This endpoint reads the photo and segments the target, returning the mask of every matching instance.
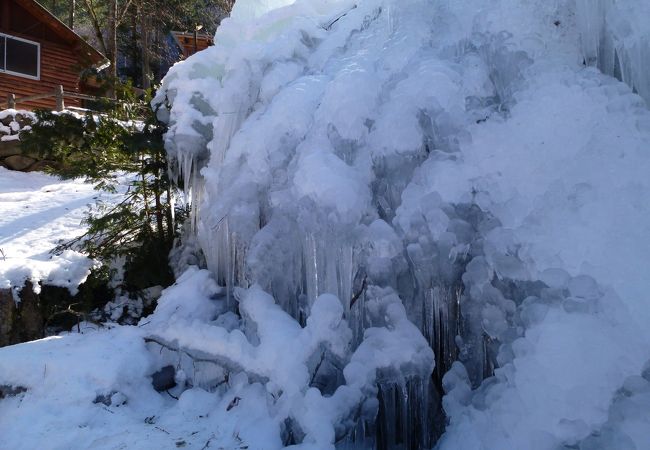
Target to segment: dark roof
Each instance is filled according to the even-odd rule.
[[[72,45],[76,45],[92,62],[96,66],[104,66],[109,63],[108,59],[100,52],[91,45],[43,6],[35,0],[13,0],[18,4],[38,19],[45,23],[62,39]]]

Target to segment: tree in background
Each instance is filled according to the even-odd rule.
[[[75,29],[75,21],[77,10],[76,0],[40,0],[40,3],[72,29]]]
[[[186,31],[194,31],[199,24],[206,33],[214,34],[218,25],[231,9],[232,5],[230,0],[134,0],[132,9],[128,12],[126,20],[120,27],[118,47],[126,60],[122,69],[123,75],[133,80],[135,84],[145,89],[159,81],[170,64],[176,61],[169,61],[169,34],[171,30]]]
[[[134,84],[146,90],[153,83],[160,81],[167,61],[168,42],[167,38],[171,30],[194,31],[199,24],[204,32],[213,34],[222,19],[228,15],[235,0],[45,0],[42,4],[107,56],[111,64],[106,75],[106,90],[113,98],[116,94],[116,83],[131,80]]]

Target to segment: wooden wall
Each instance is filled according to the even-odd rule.
[[[180,46],[184,59],[199,51],[203,50],[210,46],[214,45],[213,38],[205,34],[197,34],[196,47],[195,49],[194,33],[192,33],[171,31],[176,41]]]
[[[21,97],[54,92],[55,87],[62,84],[65,91],[79,92],[79,84],[80,62],[75,49],[60,38],[52,31],[48,33],[46,25],[39,22],[18,5],[11,0],[0,0],[0,32],[37,42],[41,44],[40,81],[0,72],[0,104],[4,104],[8,94],[14,93],[18,99]],[[54,109],[56,105],[55,97],[25,103],[17,103],[17,109],[32,109],[41,108]],[[80,101],[66,98],[66,106],[80,106]],[[30,30],[25,33],[17,30]]]

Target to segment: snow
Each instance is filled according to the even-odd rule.
[[[9,135],[3,136],[0,138],[0,141],[4,142],[13,141],[19,140],[19,135],[17,134],[13,135]],[[16,122],[11,122],[14,123]]]
[[[23,173],[0,168],[0,248],[2,252],[0,263],[0,288],[20,290],[26,281],[31,281],[36,291],[40,289],[39,283],[68,288],[73,294],[89,274],[94,262],[82,253],[72,250],[66,250],[56,256],[49,252],[60,243],[83,234],[85,229],[81,222],[88,207],[101,195],[82,180],[62,181],[52,176],[37,172]]]
[[[4,110],[0,110],[0,142],[6,142],[19,140],[19,135],[21,131],[27,131],[32,130],[30,124],[36,120],[35,114],[29,111],[12,109],[8,109]]]
[[[253,0],[245,2],[238,2],[233,8],[231,17],[241,20],[253,19],[262,15],[274,9],[294,3],[295,0]]]
[[[17,115],[21,115],[27,117],[32,120],[36,117],[34,113],[30,111],[25,110],[9,109],[5,109],[1,111],[0,112],[0,120],[7,119],[5,118],[10,117],[14,118]]]
[[[168,448],[183,440],[191,449],[208,441],[225,448],[241,448],[282,449],[281,431],[285,420],[297,420],[306,436],[302,448],[331,448],[340,418],[355,414],[358,402],[377,393],[371,389],[379,369],[392,367],[398,359],[406,374],[411,368],[433,365],[432,352],[415,326],[409,322],[399,300],[394,294],[385,300],[391,328],[370,328],[363,346],[356,351],[344,371],[347,383],[327,397],[310,385],[311,357],[324,351],[343,358],[352,335],[342,315],[344,310],[337,298],[327,294],[318,298],[304,328],[282,310],[269,295],[254,287],[240,295],[245,334],[236,327],[228,331],[229,313],[224,313],[225,302],[208,271],[191,268],[164,292],[156,312],[137,327],[85,328],[83,334],[70,334],[0,349],[0,385],[25,388],[26,392],[0,401],[0,432],[11,435],[4,442],[12,448],[33,448],[47,441],[50,448],[91,447]],[[181,385],[166,393],[158,393],[152,389],[151,374],[170,362],[176,366],[176,381]],[[159,342],[171,344],[186,353],[218,359],[227,370],[226,389],[222,388],[224,373],[196,360],[183,360],[181,351],[170,352],[158,346]],[[12,430],[23,429],[33,425],[38,431],[25,438]],[[53,429],[75,428],[73,433],[57,433],[49,439]],[[414,352],[404,352],[413,341],[418,342]],[[171,398],[174,394],[181,395],[177,402]]]
[[[210,290],[192,295],[194,299],[207,297],[219,291],[209,277],[209,272],[191,269],[179,279],[178,284],[166,291],[156,312],[142,327],[157,341],[216,359],[227,369],[247,373],[249,379],[260,380],[265,386],[267,397],[263,404],[271,405],[268,414],[275,426],[278,442],[281,425],[287,420],[295,421],[305,435],[301,448],[332,448],[340,418],[354,414],[356,406],[370,395],[377,395],[372,388],[381,369],[395,369],[406,374],[412,371],[424,370],[425,374],[431,371],[433,364],[433,354],[415,326],[408,321],[406,313],[397,296],[393,294],[384,299],[386,319],[391,328],[368,328],[363,344],[353,353],[343,371],[346,384],[339,386],[331,396],[325,396],[311,385],[311,377],[318,375],[318,364],[315,373],[311,374],[310,360],[320,353],[344,360],[353,334],[343,318],[343,307],[338,298],[329,294],[320,295],[311,307],[311,313],[304,328],[276,304],[273,298],[255,286],[246,291],[239,291],[239,307],[244,325],[231,329],[223,324],[229,320],[221,319],[211,303],[204,300],[200,303],[193,301],[190,310],[185,299],[191,286]],[[192,380],[197,378],[196,367],[192,367]]]
[[[91,399],[90,391],[116,397],[102,430],[82,431],[95,404],[85,400],[70,407],[69,425],[81,446],[145,448],[170,446],[174,438],[194,447],[255,448],[414,448],[465,449],[646,448],[650,417],[650,343],[647,269],[650,250],[650,180],[650,113],[648,109],[648,8],[641,0],[558,1],[298,0],[240,0],[216,33],[216,45],[171,68],[153,104],[170,129],[165,137],[172,175],[180,179],[193,206],[189,251],[201,247],[208,269],[189,266],[173,286],[164,291],[155,313],[135,327],[114,328],[1,350],[0,384],[25,385],[28,392],[0,401],[0,433],[19,443],[12,411],[24,402],[47,411],[55,398]],[[72,383],[53,383],[40,392],[34,363],[59,354],[89,362],[71,371]],[[172,366],[177,384],[166,393],[152,391],[149,377],[164,366]],[[41,413],[39,429],[53,429],[57,418]],[[135,362],[125,378],[117,376],[126,360]],[[128,353],[115,350],[122,340],[134,343]],[[30,359],[18,360],[16,348],[29,348]],[[95,382],[101,366],[108,382]]]

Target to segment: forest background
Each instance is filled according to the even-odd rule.
[[[172,49],[174,45],[170,31],[180,31],[213,35],[221,20],[228,15],[235,0],[41,0],[41,4],[106,56],[111,64],[100,75],[107,93],[114,94],[117,85],[132,85],[146,90],[158,83],[178,57]]]

